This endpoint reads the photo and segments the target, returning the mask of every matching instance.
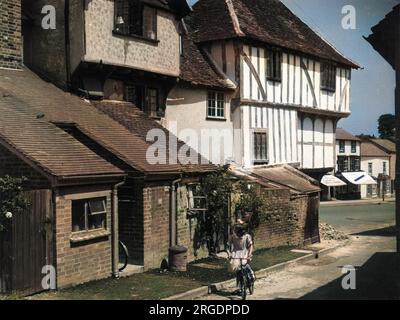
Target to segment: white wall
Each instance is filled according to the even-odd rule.
[[[372,175],[375,179],[376,178],[381,174],[383,173],[383,164],[385,161],[386,165],[386,174],[389,174],[390,170],[389,163],[389,158],[371,157],[363,157],[361,161],[361,170],[364,171],[369,174],[368,165],[370,163],[372,163]],[[366,199],[367,195],[367,186],[361,186],[361,197]],[[387,194],[390,195],[390,188],[387,187]],[[374,189],[376,192],[376,187]]]
[[[327,119],[306,117],[302,119],[298,118],[298,135],[297,139],[298,143],[298,160],[302,169],[313,169],[334,168],[334,130],[335,132],[333,120]]]
[[[200,88],[196,89],[193,87],[189,89],[178,86],[171,91],[167,104],[165,117],[162,121],[162,125],[174,132],[176,130],[170,126],[176,126],[178,137],[205,157],[211,160],[216,164],[224,164],[228,161],[233,160],[233,141],[234,137],[230,106],[230,96],[225,94],[225,113],[226,121],[211,120],[207,119],[207,90]],[[197,140],[192,139],[188,140],[191,135],[197,136]],[[209,133],[213,140],[206,138]]]
[[[339,141],[340,140],[336,140],[336,150],[337,156],[360,156],[361,154],[361,145],[359,141],[356,141],[356,151],[354,154],[351,150],[351,141],[345,140],[345,152],[340,152]]]

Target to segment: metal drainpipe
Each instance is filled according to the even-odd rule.
[[[119,224],[118,201],[118,188],[125,184],[126,180],[114,185],[112,192],[112,272],[114,277],[117,278],[119,277],[119,270],[118,266],[119,258]]]
[[[170,221],[170,247],[177,245],[177,228],[176,221],[177,215],[177,193],[176,186],[181,180],[182,179],[177,179],[173,181],[172,180],[171,189],[171,197],[170,202],[171,200]]]

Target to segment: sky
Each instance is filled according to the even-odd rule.
[[[351,117],[339,121],[339,126],[354,134],[378,134],[378,125],[377,120],[381,114],[394,113],[395,72],[391,67],[372,47],[363,37],[371,34],[371,28],[384,18],[400,0],[281,0],[287,7],[308,25],[348,58],[363,66],[362,70],[354,70],[352,74],[351,93]],[[356,29],[350,29],[346,30],[342,28],[342,20],[344,16],[341,9],[347,5],[351,5],[355,8],[356,16]],[[189,4],[194,4],[197,0],[189,0]]]

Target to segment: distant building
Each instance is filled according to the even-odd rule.
[[[361,169],[370,175],[377,181],[377,185],[365,185],[361,186],[361,197],[365,198],[382,197],[383,195],[391,196],[393,183],[394,177],[390,175],[391,161],[392,154],[388,150],[383,148],[380,144],[389,144],[390,140],[374,139],[362,141],[361,148]]]
[[[336,171],[339,172],[353,172],[360,171],[361,153],[361,139],[340,128],[338,128],[336,132],[336,152],[337,156]]]

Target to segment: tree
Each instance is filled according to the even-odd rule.
[[[396,122],[395,115],[389,114],[385,114],[381,116],[380,117],[378,121],[378,129],[380,136],[380,138],[385,139],[387,139],[395,136],[395,130]]]
[[[6,228],[7,222],[11,220],[14,215],[23,213],[29,206],[29,202],[26,197],[22,186],[26,178],[15,178],[7,175],[0,178],[0,231],[2,231]]]
[[[204,177],[201,182],[201,193],[207,198],[207,212],[198,214],[194,242],[195,250],[199,249],[202,245],[206,244],[210,255],[217,253],[219,246],[224,239],[226,228],[231,222],[228,215],[230,204],[231,206],[231,195],[237,195],[237,201],[233,201],[235,204],[235,210],[234,215],[238,218],[250,213],[252,218],[248,221],[249,231],[253,236],[256,229],[259,225],[259,216],[262,210],[263,200],[261,195],[259,186],[242,179],[233,178],[225,169]]]

